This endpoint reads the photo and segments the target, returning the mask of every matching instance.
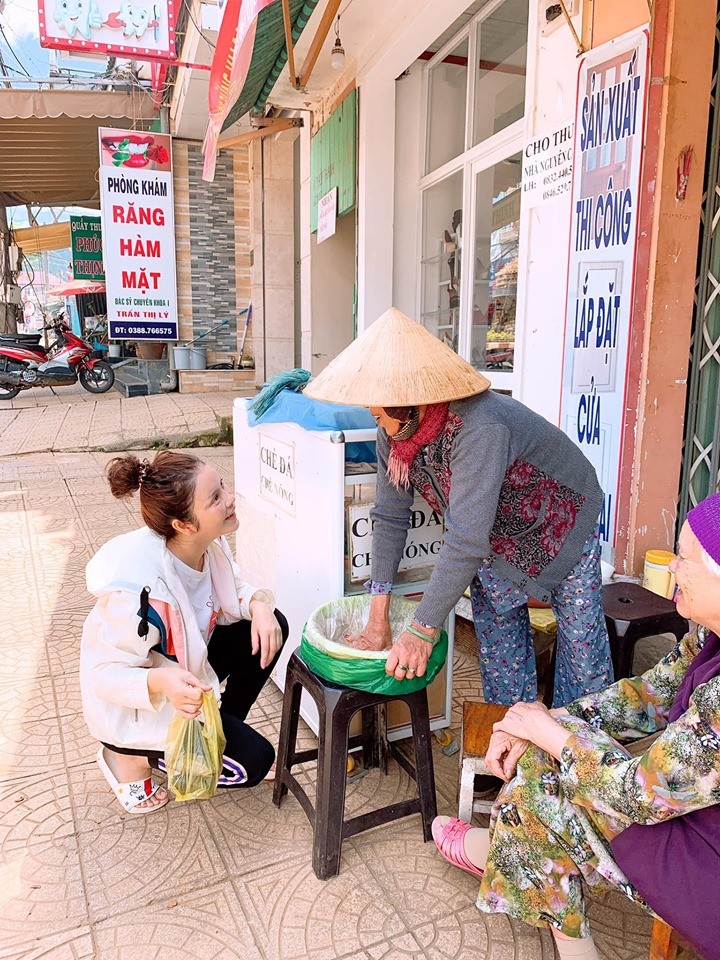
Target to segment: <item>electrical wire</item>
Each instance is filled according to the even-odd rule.
[[[338,18],[342,17],[354,0],[347,0],[347,1],[337,15]]]
[[[29,79],[31,79],[31,77],[22,61],[19,58],[9,41],[1,23],[0,25],[0,33],[13,57],[21,68],[25,76]]]
[[[4,13],[5,27],[10,32],[17,44],[19,44],[22,48],[23,40],[13,26],[9,18],[7,7]],[[30,52],[26,50],[24,54],[34,69],[38,69],[42,71],[46,69],[45,63],[40,63],[34,58]]]
[[[216,46],[203,32],[201,27],[197,22],[193,15],[191,8],[192,0],[184,0],[185,5],[189,18],[194,25],[202,39],[214,50]]]

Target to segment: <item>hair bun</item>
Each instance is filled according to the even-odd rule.
[[[137,457],[131,454],[113,458],[106,467],[106,474],[113,496],[118,499],[130,496],[139,489],[140,485],[148,466],[147,462],[142,463]]]

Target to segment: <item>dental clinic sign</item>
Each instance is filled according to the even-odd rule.
[[[171,138],[164,134],[143,134],[130,131],[100,128],[100,169],[102,240],[105,267],[109,338],[117,339],[173,341],[178,338]]]
[[[600,518],[600,538],[606,555],[616,543],[617,494],[624,423],[631,312],[633,302],[648,68],[648,33],[637,30],[593,50],[580,62],[576,116],[571,209],[571,225],[560,424],[595,466],[605,497]]]
[[[39,38],[42,47],[76,52],[80,54],[115,54],[138,60],[171,61],[176,59],[175,20],[175,0],[38,0]]]

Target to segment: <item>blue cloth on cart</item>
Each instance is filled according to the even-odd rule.
[[[259,417],[248,411],[248,424],[253,427],[262,424],[288,422],[295,423],[310,431],[324,431],[366,429],[376,428],[376,422],[367,408],[334,404],[319,401],[288,389],[280,391],[269,409]],[[375,463],[376,459],[375,442],[357,442],[346,444],[346,460],[356,463],[363,462]]]

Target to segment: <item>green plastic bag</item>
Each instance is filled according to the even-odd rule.
[[[201,718],[189,720],[176,713],[170,723],[166,739],[165,760],[169,787],[177,802],[210,798],[215,794],[222,767],[222,759],[226,743],[217,701],[214,692],[203,692]]]
[[[448,648],[447,634],[443,630],[433,647],[424,676],[399,680],[385,672],[385,664],[390,651],[368,651],[355,649],[343,642],[343,634],[360,634],[367,621],[371,599],[367,594],[339,599],[323,605],[312,614],[304,628],[300,648],[300,656],[310,669],[320,677],[332,683],[383,695],[414,692],[427,686],[435,677],[445,662]],[[413,618],[418,603],[394,595],[390,604],[390,621],[394,643]]]

